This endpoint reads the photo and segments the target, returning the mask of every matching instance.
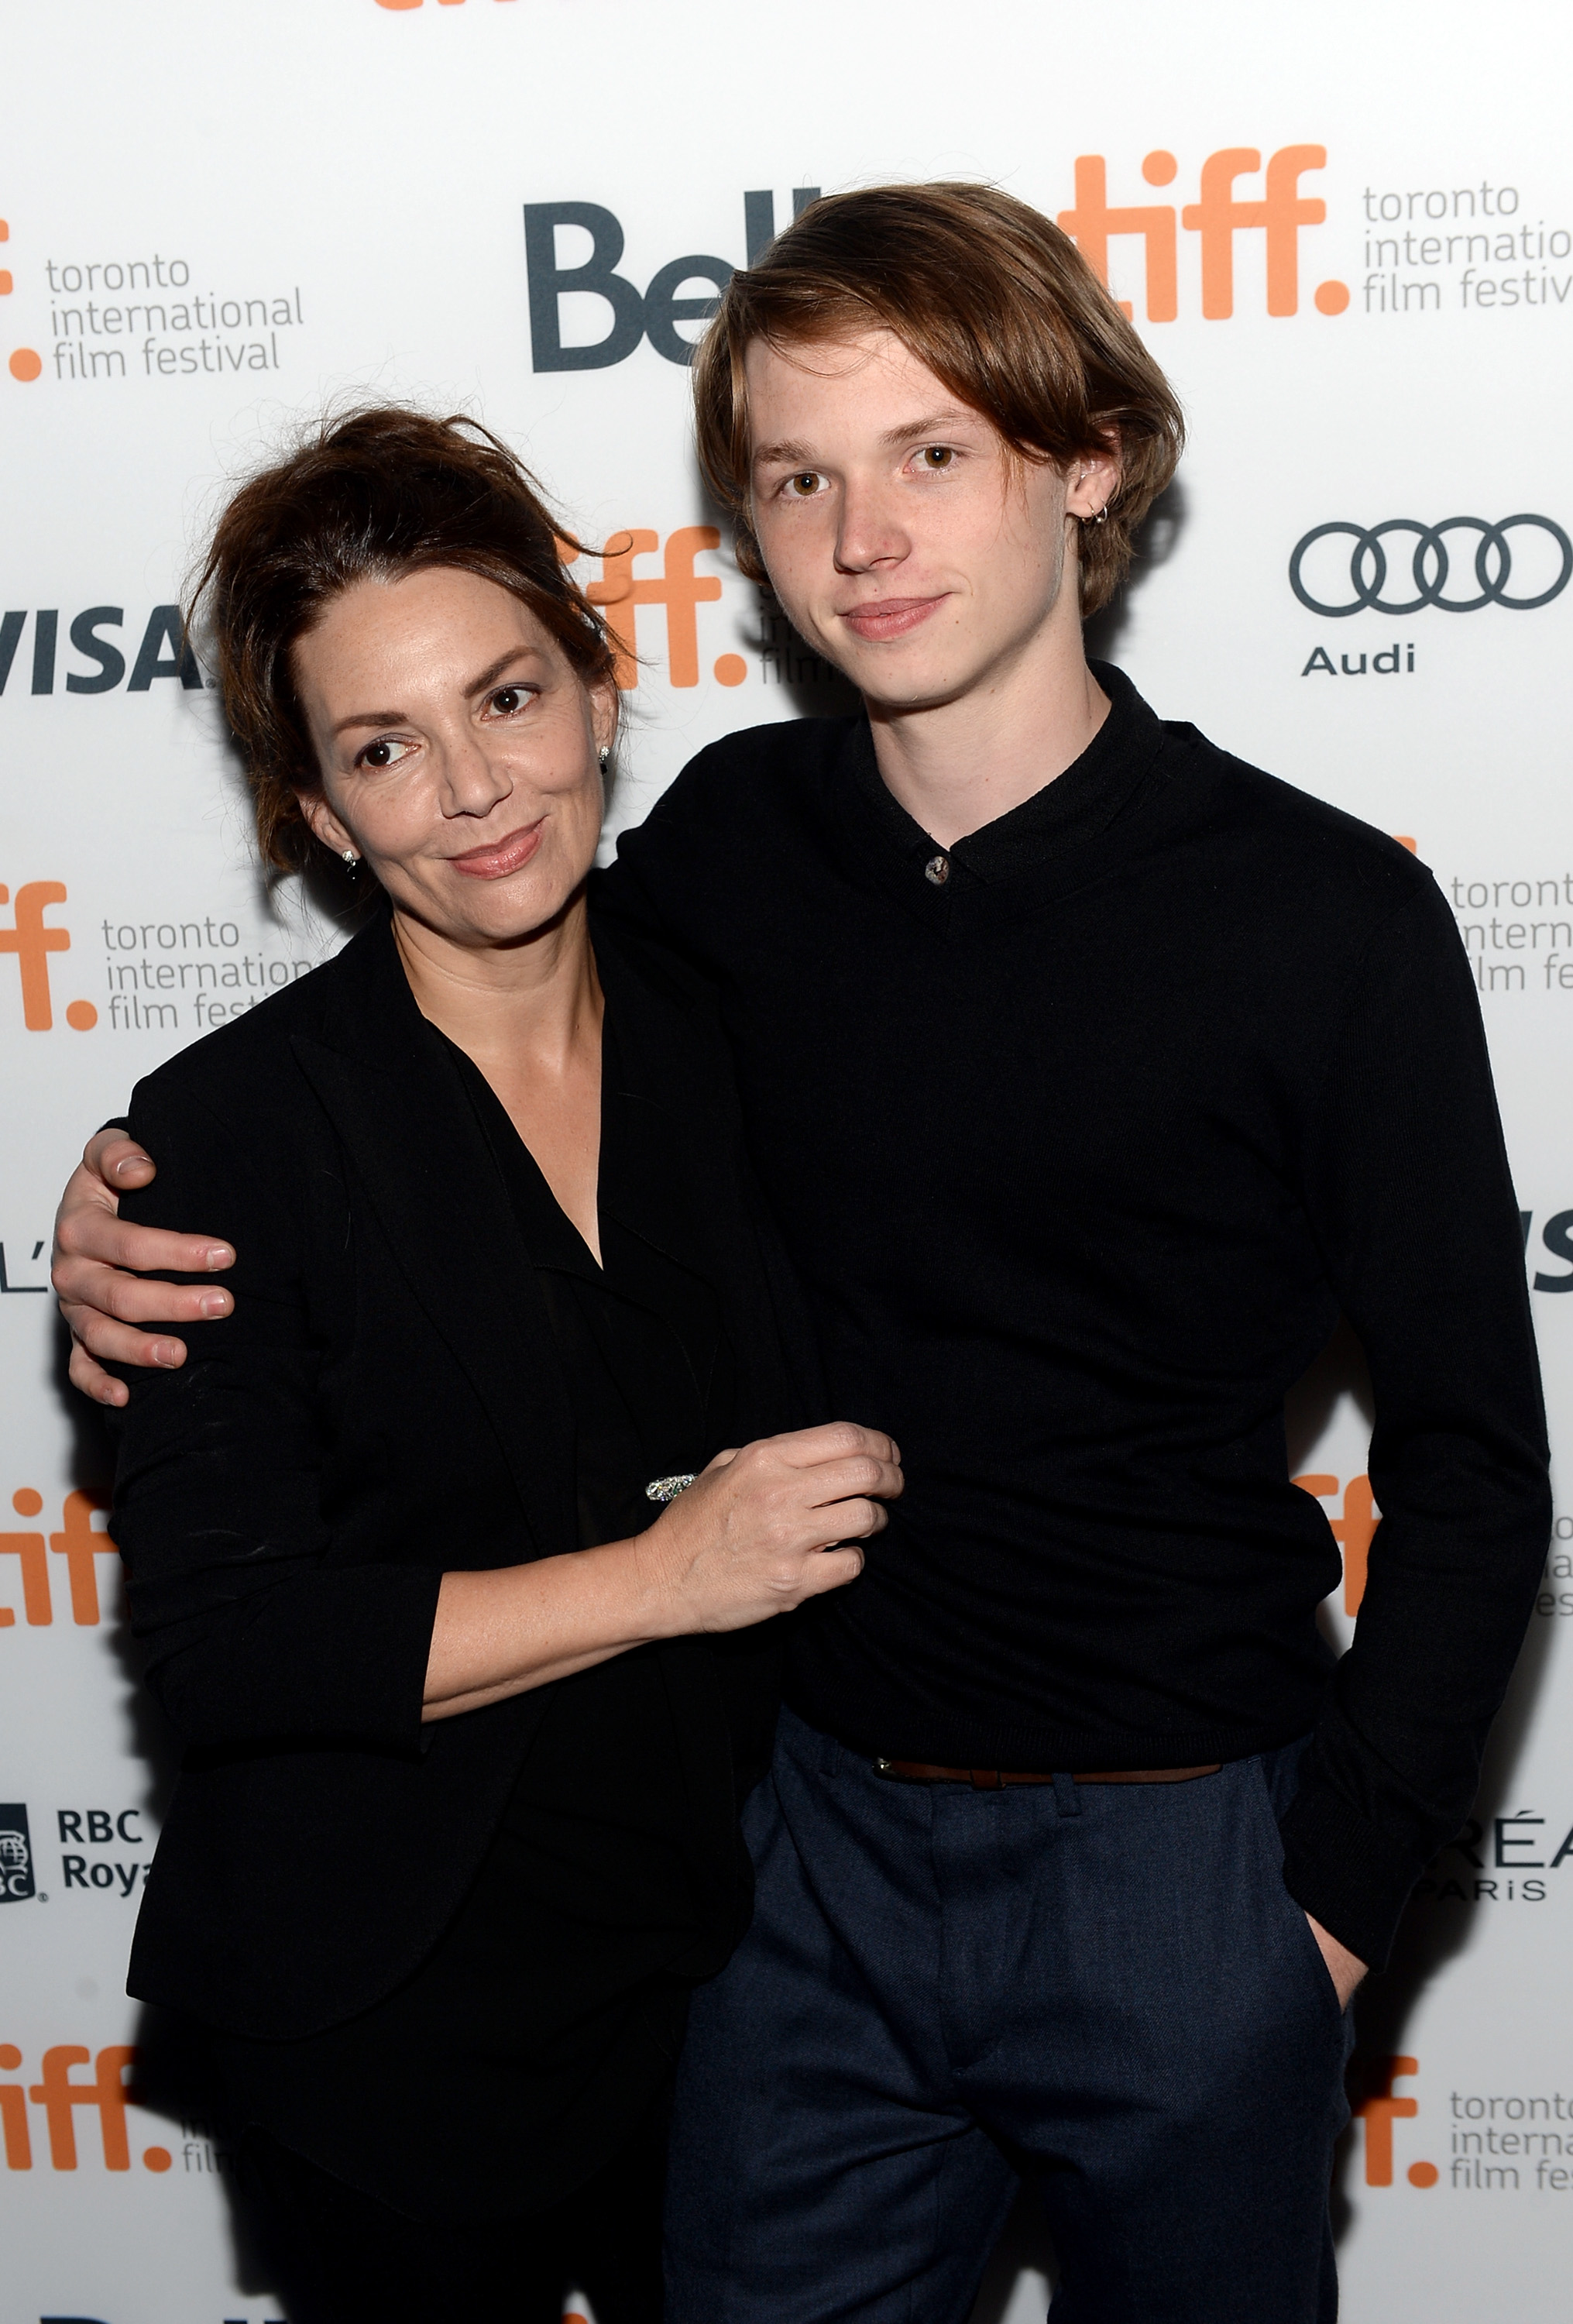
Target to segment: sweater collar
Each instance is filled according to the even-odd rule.
[[[913,878],[942,895],[958,875],[990,885],[1041,866],[1103,835],[1141,791],[1164,738],[1162,724],[1124,673],[1110,664],[1095,662],[1090,666],[1110,703],[1109,714],[1084,752],[1063,771],[1019,805],[944,850],[895,798],[879,776],[868,718],[856,720],[848,737],[842,765],[888,862],[892,850]],[[928,868],[943,863],[945,876],[935,881]]]

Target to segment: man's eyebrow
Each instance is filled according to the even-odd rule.
[[[981,416],[961,405],[944,408],[928,415],[884,431],[879,440],[885,446],[894,447],[902,443],[940,433],[958,421],[975,421]]]
[[[498,658],[464,688],[465,699],[473,699],[489,690],[513,663],[538,651],[525,643],[511,647]],[[408,715],[397,709],[350,715],[336,723],[331,732],[336,735],[354,728],[409,724]]]
[[[764,465],[784,464],[788,466],[807,466],[813,458],[809,447],[796,440],[784,439],[757,446],[751,455],[753,462]]]
[[[975,421],[981,416],[968,408],[957,404],[883,431],[878,440],[883,447],[890,447],[939,433],[961,421]],[[811,447],[796,439],[783,439],[757,446],[751,456],[754,464],[767,466],[779,465],[807,469],[814,466],[815,456]]]

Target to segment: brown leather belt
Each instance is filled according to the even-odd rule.
[[[893,1780],[920,1783],[969,1783],[975,1790],[995,1790],[1016,1784],[1050,1784],[1055,1780],[1052,1774],[944,1766],[906,1760],[880,1757],[874,1762],[877,1773]],[[1161,1784],[1180,1783],[1213,1775],[1220,1771],[1221,1762],[1202,1766],[1145,1770],[1072,1773],[1070,1780],[1079,1784]]]

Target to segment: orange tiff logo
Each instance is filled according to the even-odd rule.
[[[1265,238],[1266,313],[1272,317],[1292,317],[1299,311],[1300,231],[1324,223],[1327,208],[1322,198],[1300,192],[1301,177],[1327,167],[1324,146],[1296,143],[1270,155],[1260,196],[1237,199],[1236,181],[1262,171],[1262,157],[1257,148],[1225,148],[1208,156],[1201,165],[1198,198],[1179,209],[1168,203],[1110,204],[1105,156],[1082,155],[1074,161],[1075,207],[1059,213],[1058,223],[1107,283],[1110,239],[1136,236],[1144,244],[1146,319],[1171,322],[1178,317],[1178,227],[1200,237],[1201,312],[1205,319],[1228,319],[1235,312],[1235,236],[1258,231]],[[1173,153],[1159,149],[1147,154],[1140,166],[1146,184],[1162,189],[1174,182],[1180,166]],[[1350,303],[1348,285],[1329,279],[1316,287],[1313,304],[1324,315],[1341,314]],[[1132,315],[1131,302],[1120,301],[1124,313]]]
[[[53,1621],[50,1557],[62,1558],[73,1621],[81,1628],[99,1625],[101,1611],[96,1561],[99,1555],[117,1555],[116,1546],[106,1531],[94,1527],[92,1517],[106,1505],[87,1490],[73,1490],[65,1496],[60,1529],[46,1535],[41,1531],[0,1533],[0,1558],[14,1556],[19,1560],[23,1614],[28,1627],[49,1627]],[[37,1518],[44,1507],[42,1496],[32,1488],[22,1488],[12,1496],[13,1511],[25,1518]],[[0,1629],[14,1627],[17,1619],[14,1607],[0,1605]]]
[[[669,681],[674,687],[693,687],[700,681],[700,656],[696,608],[722,597],[721,578],[695,573],[695,556],[720,548],[721,534],[713,525],[679,527],[667,537],[663,551],[658,533],[646,529],[622,530],[610,537],[601,553],[602,578],[589,583],[584,592],[590,602],[603,610],[614,647],[616,684],[625,691],[636,687],[639,679],[637,611],[639,606],[660,606],[665,610]],[[744,682],[748,663],[737,653],[723,653],[713,662],[712,673],[718,683],[730,687]],[[660,576],[634,574],[635,562],[660,551],[662,561]],[[580,561],[570,543],[558,543],[566,565]]]
[[[115,2044],[98,2050],[96,2060],[87,2046],[60,2043],[43,2052],[41,2080],[32,2085],[0,2082],[0,2136],[8,2170],[31,2171],[34,2158],[26,2100],[43,2109],[50,2163],[56,2171],[73,2172],[78,2168],[76,2110],[90,2107],[97,2116],[104,2166],[111,2172],[125,2172],[132,2167],[126,2109],[134,2101],[126,2086],[126,2074],[135,2064],[137,2052],[133,2045]],[[143,2151],[143,2166],[155,2173],[169,2171],[172,2159],[168,2148],[154,2144]],[[23,2053],[14,2044],[0,2043],[0,2070],[14,2072],[23,2065]],[[74,2067],[88,2066],[92,2079],[79,2082],[71,2079]]]
[[[1344,1490],[1341,1514],[1329,1518],[1330,1531],[1342,1550],[1344,1571],[1344,1610],[1352,1618],[1358,1613],[1366,1585],[1369,1546],[1381,1517],[1375,1502],[1368,1475],[1351,1478]],[[1340,1480],[1335,1476],[1307,1472],[1292,1479],[1292,1482],[1318,1499],[1338,1496]]]
[[[0,954],[14,954],[17,958],[24,1028],[30,1030],[51,1030],[54,1023],[48,959],[51,954],[69,950],[72,940],[67,929],[44,923],[45,909],[67,901],[67,888],[59,881],[33,881],[20,887],[14,899],[13,924],[9,928],[0,926]],[[84,999],[69,1002],[65,1011],[66,1022],[77,1030],[89,1030],[98,1022],[96,1006]],[[11,901],[9,888],[0,883],[0,907]]]
[[[1419,2074],[1419,2061],[1409,2055],[1362,2060],[1356,2067],[1357,2094],[1350,2111],[1363,2122],[1365,2133],[1365,2183],[1371,2187],[1391,2187],[1394,2182],[1394,2125],[1396,2121],[1414,2119],[1420,2109],[1415,2098],[1394,2093],[1396,2080],[1412,2079]],[[1417,2161],[1410,2165],[1405,2175],[1411,2184],[1421,2190],[1434,2187],[1440,2177],[1437,2165],[1428,2161]]]

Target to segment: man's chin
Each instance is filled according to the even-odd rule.
[[[861,695],[871,717],[892,717],[940,708],[958,699],[970,689],[968,677],[952,671],[906,669],[877,666],[872,669],[851,668],[843,660],[842,670]]]
[[[857,689],[872,716],[893,716],[943,706],[967,691],[972,675],[938,667],[934,655],[918,651],[915,641],[894,641],[884,647],[852,641],[843,635],[835,645],[813,627],[799,627],[799,632],[815,653]]]

